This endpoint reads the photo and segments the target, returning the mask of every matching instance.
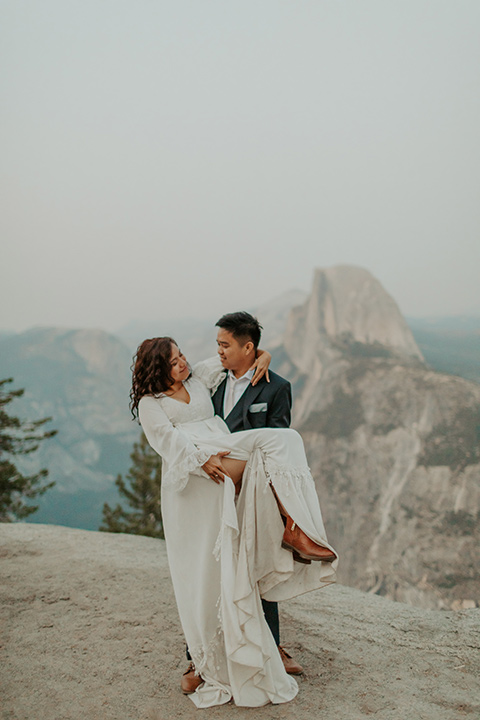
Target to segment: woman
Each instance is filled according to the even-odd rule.
[[[233,698],[237,705],[250,706],[288,702],[299,690],[294,679],[286,673],[272,635],[264,619],[260,597],[270,600],[287,599],[335,581],[336,555],[327,542],[317,496],[300,436],[291,429],[264,429],[230,433],[224,421],[214,414],[210,396],[224,377],[218,357],[199,364],[192,371],[172,338],[156,338],[144,341],[138,349],[133,375],[131,412],[137,412],[148,442],[163,457],[162,486],[162,510],[168,557],[179,614],[190,654],[204,682],[190,697],[199,708],[222,704]],[[242,487],[236,502],[235,483],[238,488]],[[267,365],[263,358],[256,364]]]

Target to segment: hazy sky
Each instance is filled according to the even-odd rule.
[[[0,328],[22,329],[35,325],[99,326],[114,330],[132,319],[212,315],[261,303],[290,288],[309,288],[314,268],[341,263],[362,265],[376,275],[408,315],[480,313],[480,2],[469,0],[0,0],[0,35],[2,119],[2,195],[6,204],[1,214]]]

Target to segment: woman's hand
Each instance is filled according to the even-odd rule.
[[[257,349],[257,358],[253,366],[255,372],[251,382],[254,387],[265,374],[267,382],[270,382],[268,369],[271,361],[271,355],[268,351]]]
[[[207,474],[214,482],[219,483],[224,481],[224,476],[226,472],[222,465],[221,460],[225,456],[230,454],[230,451],[221,451],[216,455],[212,455],[206,463],[202,467]]]

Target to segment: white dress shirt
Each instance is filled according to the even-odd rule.
[[[228,416],[248,387],[254,375],[254,371],[252,367],[241,377],[237,379],[231,370],[228,371],[227,379],[224,398],[224,419]]]

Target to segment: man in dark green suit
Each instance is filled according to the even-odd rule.
[[[225,378],[212,397],[215,413],[224,419],[231,432],[267,427],[278,428],[286,428],[290,426],[292,401],[291,384],[285,379],[271,371],[255,385],[251,383],[254,373],[252,369],[260,339],[262,329],[257,319],[245,312],[237,312],[225,315],[215,324],[219,329],[217,335],[218,354],[225,369]],[[280,644],[280,636],[278,606],[276,602],[262,600],[265,617],[279,649],[287,672],[297,674],[302,672],[302,667],[292,659]]]

